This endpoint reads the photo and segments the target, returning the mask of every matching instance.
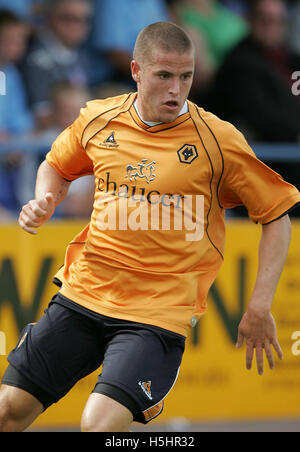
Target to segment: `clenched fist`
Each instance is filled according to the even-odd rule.
[[[55,201],[53,193],[47,193],[43,199],[37,200],[31,200],[23,207],[18,220],[21,227],[27,232],[31,234],[36,235],[37,233],[36,229],[38,228],[52,216],[54,212],[55,208]]]

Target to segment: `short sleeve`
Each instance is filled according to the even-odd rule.
[[[86,108],[81,110],[80,115],[72,125],[60,134],[52,146],[51,150],[46,157],[47,162],[66,180],[71,181],[83,176],[93,174],[93,162],[88,156],[82,145],[81,141],[86,122],[85,115],[86,117]]]
[[[222,138],[221,149],[224,161],[224,171],[219,188],[219,200],[221,205],[225,208],[232,208],[243,204],[248,209],[248,214],[252,221],[258,223],[265,224],[275,220],[289,211],[300,202],[300,194],[297,188],[287,182],[279,175],[257,158],[241,133],[233,126],[226,123],[225,130]]]

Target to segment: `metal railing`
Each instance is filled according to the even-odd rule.
[[[282,143],[250,143],[250,145],[260,160],[275,161],[283,161],[288,162],[292,161],[295,162],[300,161],[300,144]],[[53,141],[18,138],[14,138],[14,139],[4,143],[0,143],[0,157],[14,150],[18,150],[33,156],[40,155],[49,151],[53,142]]]

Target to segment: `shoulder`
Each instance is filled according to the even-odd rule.
[[[133,103],[137,93],[130,93],[122,95],[103,99],[93,100],[87,103],[85,108],[81,109],[80,115],[76,123],[80,130],[81,136],[81,141],[84,147],[95,131],[94,129],[101,129],[109,121],[123,112],[127,111]]]
[[[216,138],[223,139],[229,139],[233,134],[239,133],[235,126],[229,122],[223,120],[219,117],[211,112],[207,111],[203,108],[199,107],[195,104],[189,103],[194,106],[194,111],[197,113],[194,115],[194,119],[196,122],[204,124],[211,132]]]
[[[128,106],[129,109],[135,98],[135,93],[132,93],[104,99],[98,99],[87,102],[86,107],[82,109],[80,115],[82,119],[82,124],[86,125],[86,126],[95,120],[102,117],[105,119],[109,113],[116,114],[120,111]]]
[[[253,152],[246,140],[244,136],[232,123],[223,120],[214,114],[203,109],[193,104],[195,107],[196,114],[194,115],[196,124],[201,124],[205,126],[210,132],[213,136],[217,143],[219,148],[223,155],[233,152],[244,152],[252,154]]]
[[[98,99],[90,101],[86,104],[86,108],[84,109],[85,115],[91,117],[96,117],[115,109],[122,108],[132,97],[132,103],[136,95],[133,93],[128,93],[130,94],[125,94],[118,96],[108,98],[104,99]]]

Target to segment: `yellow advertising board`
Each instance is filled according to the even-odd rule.
[[[258,259],[258,247],[261,228],[247,221],[230,221],[227,226],[227,242],[224,262],[219,275],[209,294],[209,309],[189,336],[179,376],[176,385],[166,399],[165,409],[158,421],[165,421],[173,417],[185,417],[193,421],[249,419],[292,418],[300,417],[300,222],[294,222],[292,239],[287,261],[274,299],[273,312],[277,324],[279,340],[284,353],[284,361],[276,360],[275,370],[270,371],[265,363],[264,377],[258,376],[255,364],[250,372],[245,369],[245,347],[238,351],[235,347],[238,324],[246,307],[255,281]],[[57,289],[52,283],[53,275],[62,264],[66,245],[85,225],[79,222],[62,223],[54,221],[40,229],[38,236],[30,236],[16,226],[0,226],[0,378],[7,367],[6,356],[16,343],[20,331],[25,324],[39,319]],[[98,376],[99,370],[79,382],[63,400],[48,409],[35,423],[34,427],[79,426],[81,412]]]

